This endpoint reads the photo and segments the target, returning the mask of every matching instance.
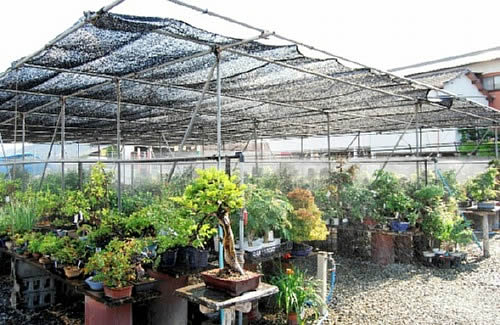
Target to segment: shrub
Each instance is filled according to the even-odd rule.
[[[314,198],[311,191],[298,188],[288,193],[287,197],[294,209],[290,216],[290,220],[292,225],[291,234],[291,239],[297,242],[312,240],[325,240],[328,233],[326,226],[321,217],[321,212],[314,202]]]

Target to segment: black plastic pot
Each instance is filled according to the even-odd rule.
[[[188,247],[183,247],[179,248],[178,253],[178,265],[186,266],[192,269],[202,268],[207,267],[208,263],[208,250],[201,250],[190,246]]]
[[[312,246],[302,243],[294,243],[296,242],[293,243],[292,256],[300,257],[304,257],[307,256],[312,252],[313,248]]]
[[[170,268],[175,266],[177,261],[178,249],[176,248],[174,249],[170,249],[164,252],[161,256],[161,260],[160,267],[163,268]]]

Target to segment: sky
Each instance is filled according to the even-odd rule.
[[[474,51],[500,45],[500,41],[494,36],[498,34],[498,13],[500,9],[500,1],[430,0],[411,1],[405,0],[365,0],[333,1],[329,0],[289,1],[265,0],[241,1],[215,0],[183,0],[190,3],[288,37],[377,68],[386,69]],[[0,72],[9,67],[11,62],[36,51],[57,35],[68,28],[81,17],[84,11],[94,11],[108,4],[112,0],[87,0],[83,1],[69,0],[25,0],[7,1],[0,2]],[[127,0],[111,11],[116,13],[169,17],[185,21],[193,25],[230,36],[243,38],[255,36],[255,32],[241,29],[235,26],[179,6],[164,0]],[[312,54],[304,50],[306,55]]]
[[[402,0],[335,0],[284,1],[262,0],[245,1],[239,0],[183,0],[189,3],[287,37],[376,68],[388,69],[498,46],[498,13],[500,9],[500,0],[478,0],[474,1],[456,0],[420,0],[416,1]],[[0,7],[0,71],[4,71],[14,61],[31,54],[41,48],[52,39],[70,27],[82,16],[84,11],[95,11],[108,4],[112,0],[18,0],[12,1],[2,0]],[[170,17],[187,22],[194,26],[232,37],[245,38],[256,36],[255,31],[245,29],[179,6],[166,0],[127,0],[111,12],[144,16]],[[299,140],[294,140],[293,144],[288,143],[277,149],[281,151],[289,147],[300,148]],[[305,143],[306,147],[315,147],[319,141],[312,139]],[[301,48],[305,55],[317,55]],[[272,44],[284,44],[274,40],[268,40]],[[363,139],[364,144],[369,144],[369,139]]]

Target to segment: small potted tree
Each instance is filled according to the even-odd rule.
[[[469,182],[467,184],[467,193],[472,199],[477,202],[478,209],[493,209],[496,204],[495,200],[498,194],[496,189],[497,185],[497,181],[496,179],[499,172],[496,168],[489,168],[483,173],[478,175]]]
[[[286,195],[294,209],[290,216],[290,220],[292,225],[291,232],[291,238],[294,242],[292,254],[296,256],[307,256],[312,251],[312,247],[303,243],[303,241],[320,240],[325,240],[328,233],[328,231],[324,222],[321,217],[321,212],[316,205],[312,193],[308,190],[297,188]]]
[[[118,239],[113,239],[106,247],[106,248],[90,257],[85,268],[85,273],[96,273],[93,277],[93,281],[99,282],[103,282],[105,295],[113,299],[117,299],[130,297],[132,293],[132,283],[136,278],[135,264],[133,260],[134,256],[141,254],[142,249],[135,240],[122,241]]]
[[[201,275],[206,285],[226,292],[231,295],[236,296],[246,291],[255,289],[260,284],[260,274],[255,273],[243,270],[236,257],[234,237],[231,227],[230,216],[231,212],[236,210],[242,208],[244,200],[243,195],[244,187],[237,184],[234,177],[230,177],[221,171],[212,168],[205,170],[197,170],[198,176],[191,184],[187,186],[182,197],[175,198],[175,201],[179,203],[185,211],[195,217],[199,223],[198,230],[206,224],[213,224],[217,222],[223,230],[223,235],[224,259],[226,263],[226,267],[222,269],[218,269],[202,272]],[[196,230],[194,234],[200,233]]]
[[[70,279],[79,277],[83,272],[83,268],[80,268],[80,262],[83,257],[84,253],[84,246],[82,242],[77,240],[74,240],[69,237],[62,237],[63,247],[53,254],[55,258],[63,267],[64,273],[66,277]]]

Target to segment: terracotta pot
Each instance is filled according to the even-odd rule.
[[[259,286],[261,274],[256,273],[248,271],[245,271],[245,278],[239,279],[231,279],[221,278],[216,275],[220,269],[214,269],[209,271],[201,272],[200,274],[207,287],[212,288],[216,290],[222,291],[232,296],[238,296],[245,292],[249,291],[254,290]]]
[[[83,272],[83,269],[79,268],[76,266],[65,266],[64,269],[65,276],[69,279],[76,278],[80,276]]]
[[[129,286],[121,288],[112,288],[105,286],[104,287],[104,295],[113,299],[118,299],[127,298],[131,296],[132,294],[132,290],[133,286]]]
[[[41,254],[39,253],[32,253],[33,258],[37,259],[38,260],[41,256]]]
[[[363,220],[363,224],[367,226],[370,229],[374,229],[378,222],[370,217],[365,217]]]
[[[288,318],[287,325],[298,325],[298,318],[296,313],[292,312],[288,313]]]

